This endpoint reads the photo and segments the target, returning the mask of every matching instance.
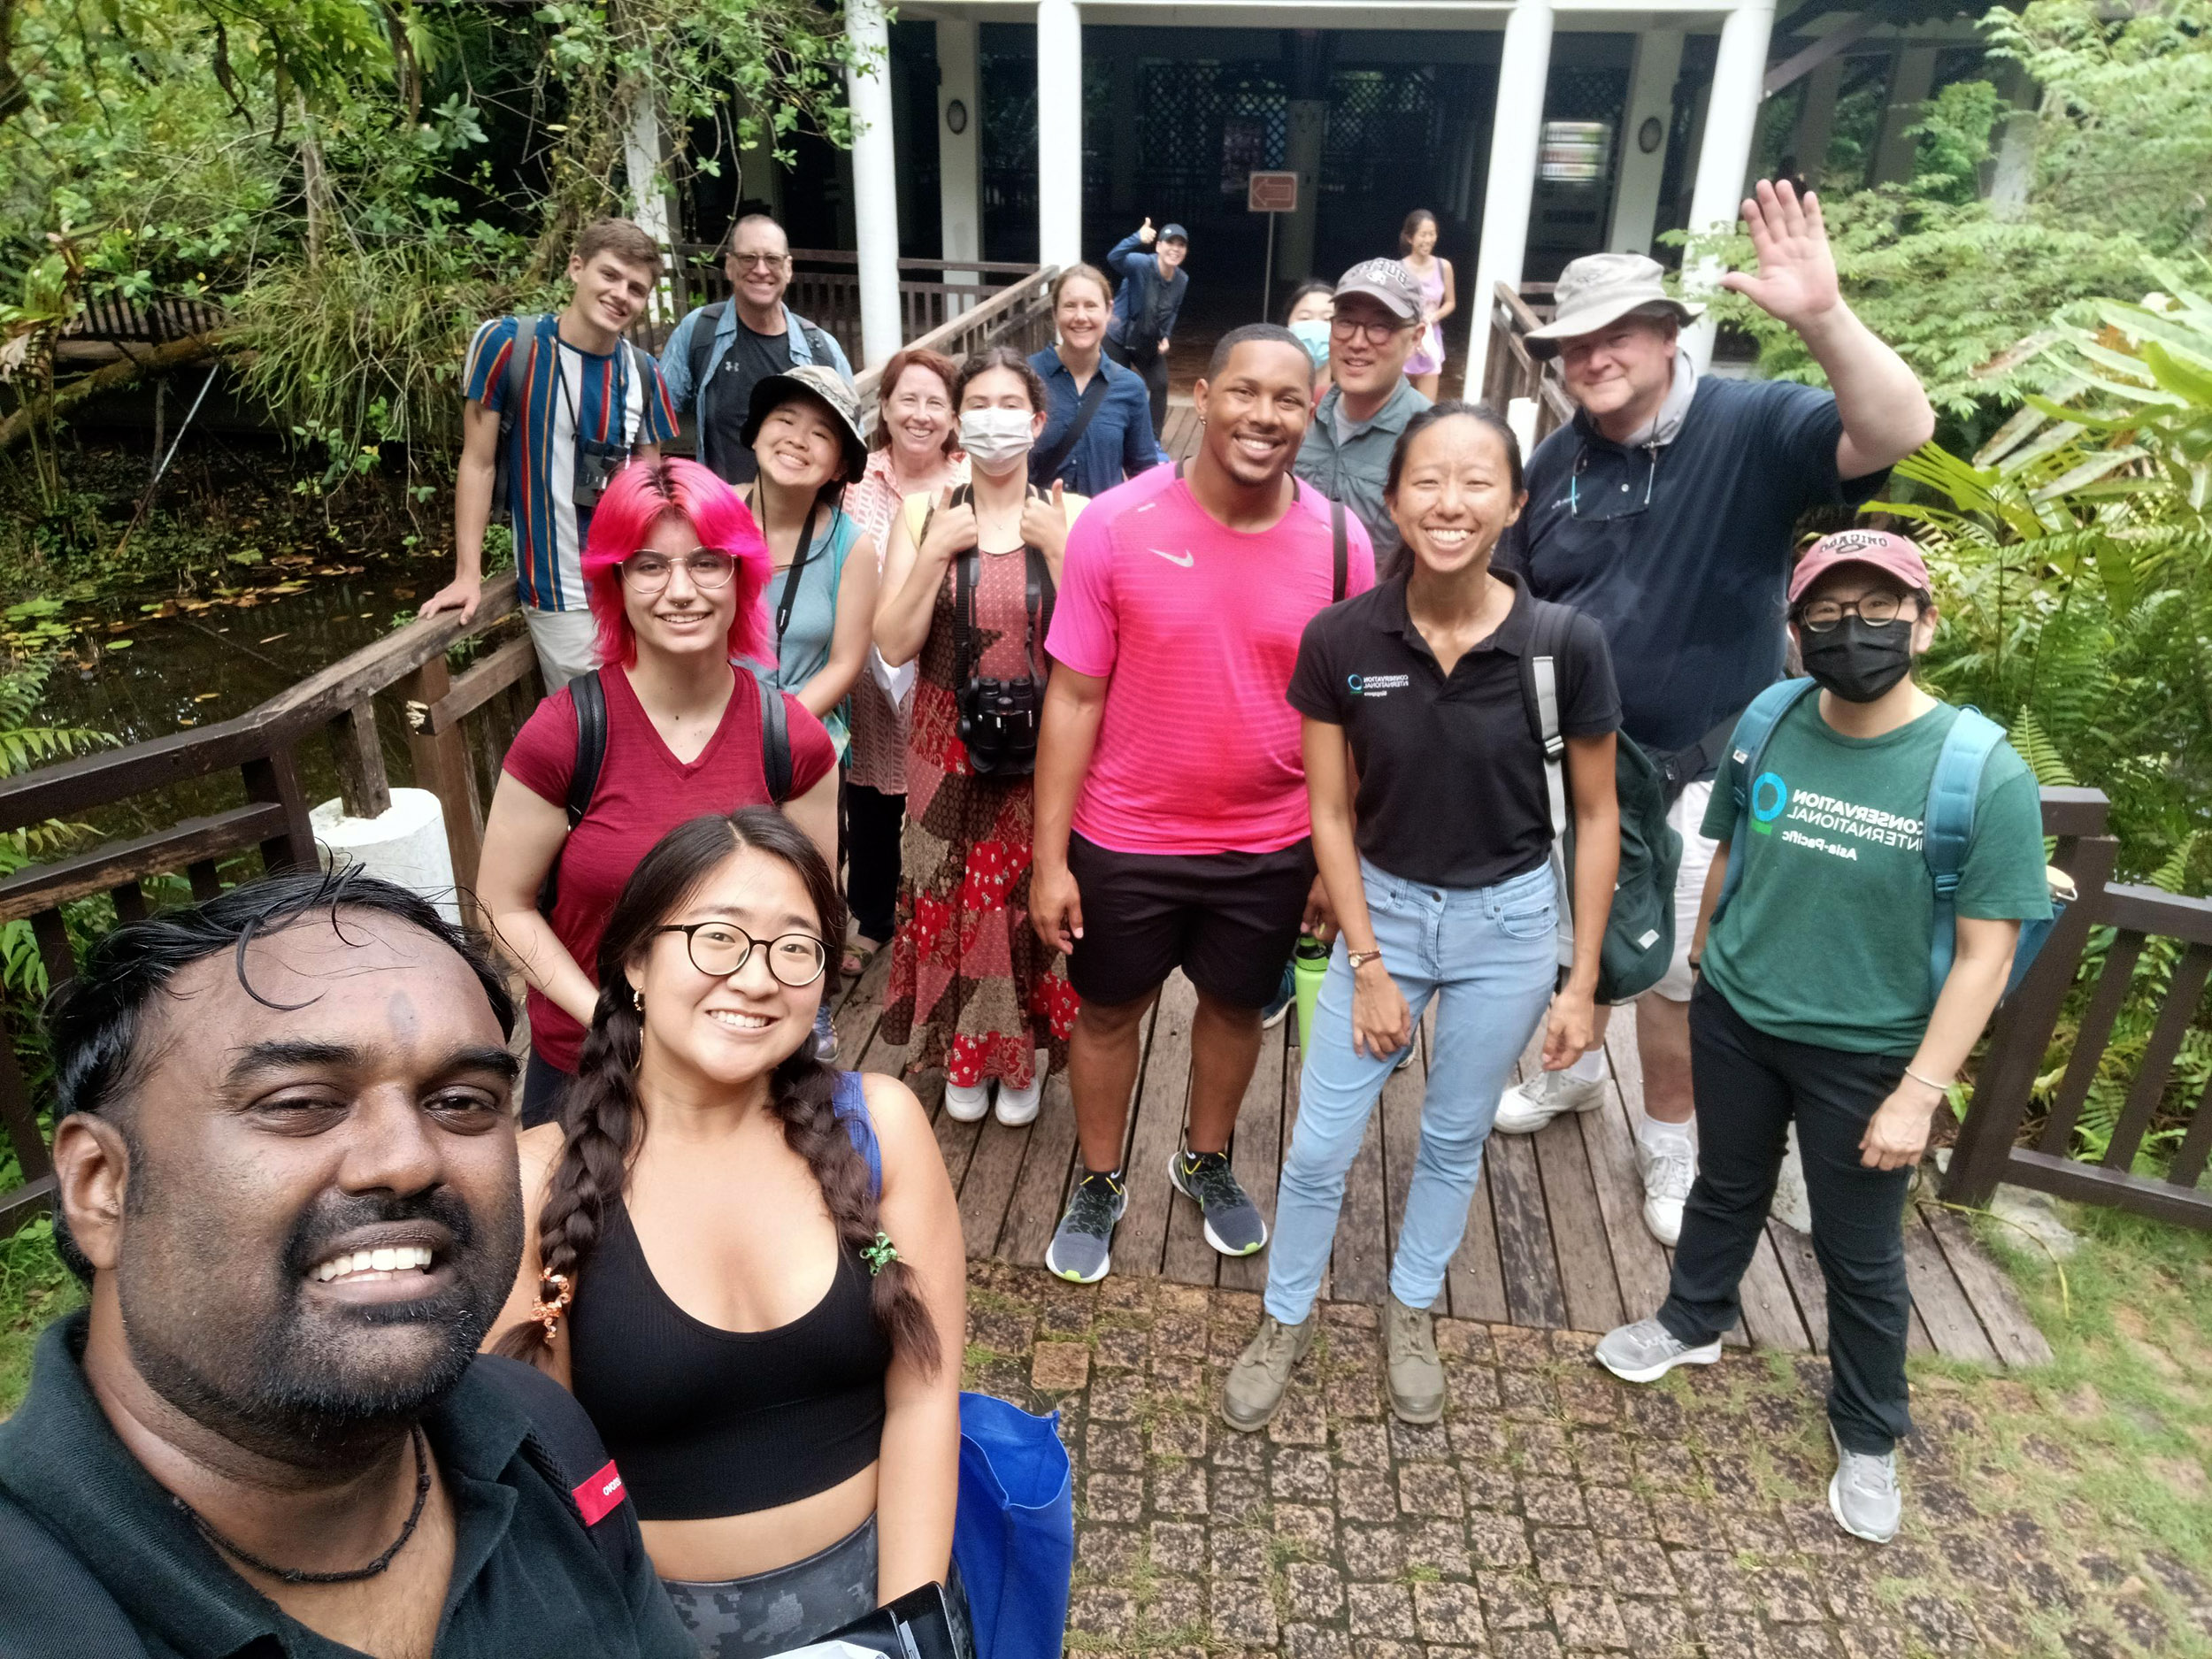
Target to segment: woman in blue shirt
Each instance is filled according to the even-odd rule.
[[[1058,345],[1035,353],[1028,360],[1047,388],[1048,419],[1030,457],[1031,482],[1046,491],[1056,479],[1071,495],[1097,495],[1164,459],[1154,436],[1148,391],[1141,376],[1102,356],[1102,347],[1110,308],[1110,287],[1103,272],[1081,263],[1061,271],[1051,288]],[[1087,392],[1102,376],[1103,389],[1087,420],[1082,415]]]

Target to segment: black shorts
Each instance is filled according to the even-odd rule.
[[[1084,935],[1068,958],[1069,979],[1082,1000],[1115,1007],[1148,996],[1179,965],[1202,994],[1227,1005],[1260,1010],[1274,996],[1297,937],[1316,868],[1309,840],[1273,852],[1193,855],[1132,854],[1106,849],[1071,833],[1067,862],[1079,888]]]

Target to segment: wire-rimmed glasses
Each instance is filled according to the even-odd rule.
[[[666,587],[677,565],[681,564],[694,587],[703,591],[718,590],[730,584],[737,563],[733,556],[722,550],[702,548],[675,558],[659,552],[641,549],[634,553],[619,565],[625,585],[641,594],[657,593]]]

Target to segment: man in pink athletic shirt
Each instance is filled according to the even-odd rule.
[[[1330,924],[1310,850],[1299,718],[1286,696],[1304,625],[1334,598],[1373,586],[1372,549],[1361,523],[1291,477],[1310,413],[1310,361],[1288,329],[1260,323],[1225,334],[1194,395],[1204,437],[1187,469],[1158,468],[1094,499],[1071,527],[1047,647],[1053,660],[1036,764],[1031,918],[1045,942],[1069,952],[1069,978],[1083,1001],[1071,1038],[1070,1078],[1085,1169],[1045,1257],[1049,1271],[1088,1284],[1110,1271],[1111,1234],[1127,1203],[1121,1160],[1143,1018],[1170,972],[1181,966],[1196,989],[1190,1123],[1169,1172],[1175,1187],[1202,1205],[1208,1242],[1226,1256],[1251,1255],[1266,1243],[1266,1225],[1230,1171],[1225,1151],[1257,1060],[1263,1016],[1301,926]]]

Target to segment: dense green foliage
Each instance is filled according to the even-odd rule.
[[[2096,296],[2131,292],[2147,258],[2203,252],[2212,244],[2212,203],[2203,185],[2212,175],[2212,0],[2168,0],[2147,8],[2103,9],[2090,0],[2034,0],[2019,12],[1993,10],[1983,23],[1993,73],[2015,63],[2041,88],[2024,204],[1985,200],[1980,189],[1993,168],[2008,109],[1993,80],[1970,80],[1947,86],[1922,109],[1911,180],[1823,197],[1847,294],[1857,312],[1914,365],[1940,410],[1972,443],[2019,395],[2039,388],[2045,372],[2019,343],[2035,337],[2057,311]],[[1795,335],[1739,297],[1720,295],[1717,312],[1758,342],[1763,374],[1818,381],[1821,374]],[[1713,246],[1732,264],[1748,257],[1748,239],[1720,238]]]
[[[691,142],[703,131],[726,153],[808,129],[843,136],[842,70],[849,50],[835,9],[804,0],[554,0],[532,11],[444,0],[0,0],[0,376],[20,407],[50,387],[54,342],[89,301],[211,293],[241,296],[225,343],[243,349],[247,380],[327,456],[326,480],[377,463],[380,445],[423,439],[422,457],[442,465],[458,417],[453,382],[468,328],[481,316],[547,299],[580,224],[720,162]],[[669,152],[660,178],[628,179],[623,134],[637,94],[657,99]]]

